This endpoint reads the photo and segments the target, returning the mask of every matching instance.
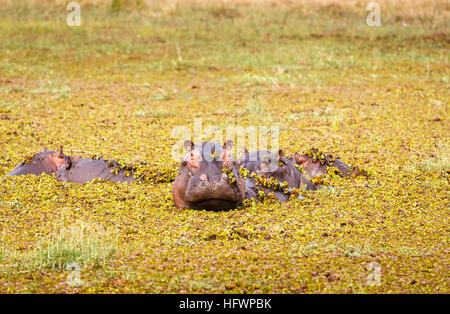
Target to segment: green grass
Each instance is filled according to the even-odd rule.
[[[102,229],[83,222],[80,222],[68,227],[61,226],[57,233],[51,235],[48,239],[44,239],[39,242],[36,248],[33,258],[40,268],[47,268],[61,270],[66,269],[68,265],[75,263],[81,267],[86,266],[94,267],[103,264],[114,255],[116,248],[116,241]]]
[[[270,4],[212,3],[108,1],[82,1],[82,27],[67,27],[64,1],[55,0],[47,4],[31,1],[9,2],[0,11],[0,175],[7,173],[26,157],[41,150],[43,145],[55,150],[60,145],[85,157],[95,154],[132,162],[144,162],[152,169],[153,179],[144,184],[116,184],[96,182],[82,185],[58,182],[52,176],[0,178],[0,292],[39,293],[123,293],[127,292],[174,293],[448,293],[448,166],[449,66],[448,5],[443,1],[382,1],[382,27],[370,28],[365,24],[367,12],[363,3],[351,4],[324,0],[312,3]],[[305,201],[292,200],[281,205],[270,201],[220,213],[175,209],[170,189],[178,163],[170,158],[172,144],[180,139],[170,137],[175,126],[191,126],[198,117],[207,126],[272,126],[280,128],[280,145],[288,156],[316,146],[368,171],[369,177],[334,179],[331,186],[319,191],[303,193]],[[83,285],[67,285],[67,264],[79,262]],[[367,285],[371,262],[381,265],[381,285]]]
[[[435,172],[439,172],[448,173],[450,170],[450,146],[438,143],[437,148],[427,154],[415,149],[408,148],[406,149],[411,150],[418,155],[418,159],[412,165],[408,167],[409,170],[418,172],[422,171]]]

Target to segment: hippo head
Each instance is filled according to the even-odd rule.
[[[287,182],[290,187],[299,187],[300,181],[300,174],[289,160],[290,159],[285,158],[283,150],[279,150],[278,153],[273,153],[269,152],[265,155],[262,155],[254,171],[257,175],[269,178],[269,176],[280,182]]]
[[[317,153],[317,150],[312,150],[316,155],[321,157],[312,157],[305,154],[300,154],[296,152],[292,160],[294,162],[305,170],[310,178],[314,178],[320,175],[325,175],[329,166],[338,168],[341,176],[347,176],[350,172],[350,166],[343,162],[339,159],[335,159],[332,155],[325,155],[322,153]]]
[[[256,151],[249,153],[245,148],[245,158],[241,160],[242,165],[251,172],[253,172],[262,177],[273,178],[280,182],[287,182],[290,187],[299,188],[302,184],[307,183],[307,179],[301,175],[301,174],[292,162],[292,161],[285,157],[282,149],[275,153],[267,151]]]
[[[291,160],[285,157],[283,150],[279,150],[278,152],[262,151],[256,151],[249,153],[245,148],[245,157],[241,161],[244,167],[250,171],[255,173],[260,176],[268,178],[273,178],[280,182],[287,182],[290,188],[298,188],[305,184],[308,186],[306,187],[312,190],[313,186],[309,180],[304,176],[299,171]]]
[[[189,140],[184,143],[185,149],[189,152],[182,161],[173,187],[173,197],[176,206],[195,209],[220,210],[224,210],[236,208],[243,200],[245,195],[245,186],[239,172],[239,164],[232,157],[231,150],[233,146],[233,141],[229,140],[222,146],[214,142],[206,142],[196,145]]]
[[[316,161],[314,162],[313,158],[308,156],[304,154],[300,154],[296,152],[294,155],[293,162],[302,167],[308,174],[309,178],[314,178],[320,175],[322,175],[326,174],[326,165],[321,163],[320,161]]]
[[[54,173],[65,163],[69,156],[63,154],[62,145],[58,151],[49,151],[45,146],[41,152],[40,152],[31,157],[29,157],[10,172],[7,175],[13,176],[18,175],[24,175],[28,174],[39,175],[43,173],[50,174]]]

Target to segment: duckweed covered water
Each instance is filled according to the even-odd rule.
[[[442,21],[442,2],[436,0],[434,10],[411,3],[413,10],[383,9],[382,27],[370,28],[365,23],[366,7],[308,5],[248,6],[232,3],[225,7],[196,6],[151,8],[137,15],[122,11],[112,16],[108,8],[96,5],[83,11],[83,25],[72,29],[65,24],[65,14],[55,6],[33,6],[21,12],[7,7],[0,16],[0,171],[2,176],[45,145],[51,150],[63,145],[66,153],[88,157],[94,154],[140,166],[150,180],[128,184],[97,182],[78,184],[58,182],[51,175],[0,178],[0,292],[23,292],[272,293],[431,293],[448,293],[449,245],[449,96],[448,27]],[[195,118],[202,118],[203,125],[276,126],[280,128],[280,145],[288,155],[316,147],[368,172],[368,176],[349,177],[329,176],[327,187],[314,192],[300,191],[305,200],[294,199],[281,204],[269,197],[262,203],[248,202],[242,208],[220,212],[175,209],[171,192],[178,165],[171,157],[172,144],[181,139],[170,137],[175,126],[191,126]],[[71,255],[79,265],[82,284],[74,285],[68,280],[70,259]],[[374,268],[372,262],[380,267],[380,282],[372,282]],[[421,7],[421,19],[407,14]],[[70,231],[73,237],[60,237]]]

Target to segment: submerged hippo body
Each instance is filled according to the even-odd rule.
[[[245,194],[245,189],[244,182],[240,176],[238,163],[231,158],[231,150],[234,142],[229,140],[222,146],[213,142],[206,142],[196,145],[189,141],[185,141],[185,147],[188,153],[180,164],[179,170],[173,186],[173,198],[176,206],[180,208],[205,209],[208,210],[222,210],[233,209],[240,205],[244,198]]]
[[[266,188],[262,188],[256,185],[254,180],[250,174],[245,181],[246,189],[246,199],[257,198],[257,196],[259,191],[268,192],[273,192],[279,201],[282,202],[287,201],[290,197],[292,188],[296,188],[298,189],[304,186],[309,190],[314,190],[315,186],[310,181],[310,180],[299,171],[291,160],[285,157],[283,152],[281,149],[278,153],[262,150],[261,150],[248,153],[247,150],[244,157],[240,159],[240,164],[251,173],[255,173],[257,176],[274,179],[280,183],[284,183],[288,185],[280,190],[273,190]],[[298,196],[301,200],[302,196]]]
[[[279,202],[285,202],[289,200],[292,193],[292,188],[288,188],[280,190],[275,189],[270,187],[262,187],[257,185],[255,179],[250,176],[244,180],[245,184],[246,191],[245,195],[245,199],[249,200],[253,199],[257,201],[261,201],[259,193],[261,190],[265,194],[273,193]],[[301,199],[305,199],[300,195],[296,198]]]
[[[62,165],[66,163],[69,158],[75,160],[79,157],[69,156],[63,154],[62,145],[58,151],[50,151],[44,147],[42,151],[38,153],[33,156],[28,158],[20,164],[14,169],[10,172],[5,175],[10,176],[25,175],[29,174],[36,175],[41,175],[42,173],[51,174],[55,173]]]
[[[121,168],[115,160],[93,159],[78,159],[76,160],[68,159],[64,166],[60,167],[56,173],[56,177],[58,181],[78,183],[83,183],[90,182],[95,179],[100,179],[115,182],[131,182],[136,181],[131,171]]]

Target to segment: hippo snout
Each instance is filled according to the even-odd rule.
[[[67,170],[63,169],[61,169],[57,171],[56,174],[57,181],[66,182],[68,182],[68,177],[67,179],[66,174]]]
[[[194,176],[189,179],[185,194],[185,200],[192,208],[201,209],[215,209],[222,210],[235,208],[243,201],[242,193],[237,184],[229,183],[225,177],[221,176],[217,176],[213,178],[205,178],[205,176]]]

